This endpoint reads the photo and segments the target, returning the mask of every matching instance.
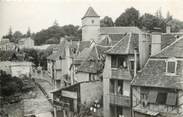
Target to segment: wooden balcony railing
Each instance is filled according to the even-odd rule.
[[[132,80],[132,77],[130,71],[126,69],[120,69],[114,68],[116,69],[112,68],[112,73],[111,78],[119,79],[128,80]]]
[[[130,107],[130,97],[128,96],[124,96],[120,95],[110,94],[110,104],[117,105],[121,106]]]

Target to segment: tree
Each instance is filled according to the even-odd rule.
[[[15,31],[13,35],[13,36],[15,40],[13,41],[17,43],[19,39],[20,39],[24,36],[23,35],[20,31]]]
[[[13,39],[13,34],[11,26],[9,29],[8,35],[6,36],[10,41],[11,42],[15,41]]]
[[[6,73],[6,72],[0,70],[0,80],[1,88],[0,86],[1,91],[0,96],[9,96],[13,95],[17,93],[21,93],[23,85],[23,84],[22,80],[16,77],[12,77],[11,75],[7,74]]]
[[[132,7],[127,9],[126,9],[124,13],[123,13],[116,19],[115,24],[117,26],[138,26],[139,25],[138,21],[139,23],[139,11]]]
[[[62,37],[63,37],[67,35],[68,36],[73,36],[77,38],[81,38],[81,30],[79,30],[79,26],[69,25],[62,26],[56,25],[54,25],[48,28],[49,29],[41,30],[41,31],[36,33],[34,37],[35,43],[37,45],[39,45],[47,43],[53,43],[57,44],[59,41],[61,36]]]
[[[171,26],[171,31],[173,32],[177,32],[181,29],[183,29],[183,22],[180,21],[176,19],[171,19],[173,20],[169,20],[167,23],[167,25]]]
[[[114,25],[113,21],[111,17],[106,16],[102,19],[101,19],[100,23],[101,27],[110,27],[114,26]]]
[[[26,37],[31,37],[31,31],[29,26],[26,34]]]
[[[160,28],[162,32],[164,32],[166,27],[166,22],[165,24],[164,20],[160,19],[157,17],[147,13],[146,13],[140,17],[140,27],[146,29],[144,30],[153,31],[155,27],[156,27]]]

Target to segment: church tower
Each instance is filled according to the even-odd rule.
[[[82,19],[82,41],[90,41],[94,40],[97,41],[99,37],[100,31],[100,16],[96,13],[92,7],[89,7],[87,11]]]

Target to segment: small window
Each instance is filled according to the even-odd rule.
[[[133,70],[134,70],[134,61],[130,61],[130,69]]]
[[[115,91],[115,80],[110,80],[110,93],[113,93],[114,95]]]
[[[111,59],[111,67],[113,68],[117,68],[118,66],[118,61],[117,56],[112,56]]]
[[[118,85],[117,89],[118,87],[117,92],[118,94],[123,95],[123,81],[122,80],[118,80]]]
[[[156,103],[159,104],[166,104],[167,94],[168,93],[160,92],[159,92],[157,96]]]
[[[95,79],[95,75],[93,74],[89,74],[89,81],[94,81]]]
[[[94,21],[94,20],[91,21],[93,25]]]
[[[171,59],[167,61],[166,64],[166,73],[169,74],[176,74],[177,61],[172,59]]]
[[[170,73],[175,73],[175,62],[168,62],[167,65],[167,72]]]
[[[119,106],[117,106],[117,117],[122,117],[123,115],[123,107]]]

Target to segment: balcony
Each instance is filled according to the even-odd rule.
[[[125,96],[119,95],[110,94],[110,104],[121,106],[130,107],[130,97],[129,96]]]
[[[127,69],[113,68],[112,69],[112,74],[111,78],[114,79],[112,78],[117,79],[128,80],[132,80],[131,74],[129,70]]]

